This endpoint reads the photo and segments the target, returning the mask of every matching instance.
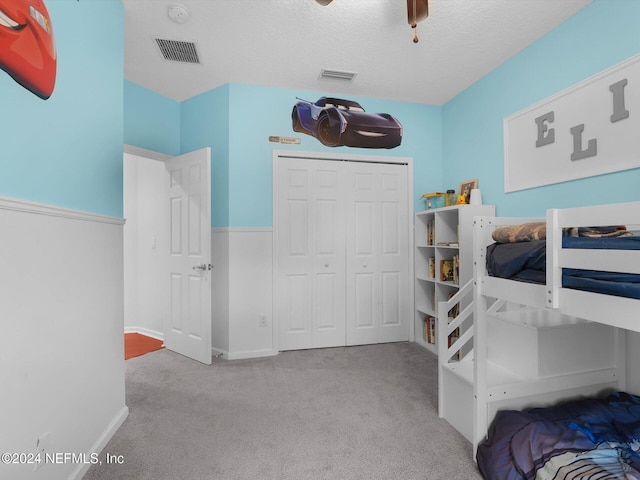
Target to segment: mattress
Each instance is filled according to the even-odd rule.
[[[527,242],[507,243],[497,243],[487,246],[487,272],[491,276],[533,283],[542,284],[546,283],[546,240],[536,240]],[[640,275],[575,269],[563,269],[562,281],[563,287],[631,298],[640,299]],[[640,236],[611,238],[573,237],[563,237],[563,248],[633,250],[640,250]]]

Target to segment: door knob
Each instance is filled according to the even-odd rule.
[[[197,270],[204,271],[210,270],[214,267],[210,264],[201,264],[192,267],[193,270]]]

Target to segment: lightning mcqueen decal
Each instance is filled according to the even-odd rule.
[[[39,97],[45,99],[50,97],[54,89],[56,76],[57,58],[53,32],[49,14],[42,0],[0,0],[0,68],[10,75],[15,81]]]

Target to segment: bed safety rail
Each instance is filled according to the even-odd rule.
[[[519,225],[524,223],[543,222],[545,219],[537,218],[509,217],[493,217],[479,216],[474,218],[474,233],[473,269],[477,292],[489,298],[501,298],[518,304],[544,307],[547,299],[545,285],[539,285],[534,287],[530,284],[524,284],[496,277],[487,277],[486,260],[486,253],[487,247],[494,242],[492,234],[495,229],[501,227]]]
[[[614,225],[624,225],[631,230],[640,230],[640,202],[630,202],[626,203],[561,209],[548,209],[547,214],[547,264],[546,268],[547,298],[547,308],[560,308],[563,303],[560,298],[562,289],[562,268],[569,268],[624,273],[640,274],[640,251],[584,250],[579,251],[562,248],[563,229],[577,227],[596,227]],[[573,291],[568,295],[574,295]]]

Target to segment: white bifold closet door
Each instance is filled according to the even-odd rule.
[[[276,302],[279,330],[279,350],[328,347],[409,340],[409,315],[407,165],[290,158],[278,158],[276,170],[277,180],[275,227],[277,273]]]
[[[278,164],[277,221],[275,228],[277,237],[278,278],[279,344],[280,350],[287,350],[344,345],[345,333],[345,214],[343,206],[344,177],[340,173],[341,163],[293,159],[281,159]]]
[[[409,313],[408,248],[407,165],[359,163],[349,162],[345,164],[349,184],[346,191],[346,242],[347,262],[346,344],[351,345],[399,341],[408,340],[407,320]]]

